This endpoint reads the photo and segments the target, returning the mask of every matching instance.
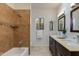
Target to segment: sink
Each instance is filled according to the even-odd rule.
[[[68,46],[73,47],[77,47],[78,46],[78,42],[76,42],[70,39],[71,38],[67,38],[65,39],[60,39],[63,41],[66,43],[67,43]]]
[[[78,47],[78,44],[76,43],[71,42],[67,42],[67,45],[71,47]]]
[[[79,42],[75,41],[76,39],[69,37],[57,36],[58,39],[65,42],[69,47],[79,47],[78,44],[79,46]]]
[[[59,39],[65,39],[65,37],[56,37]]]
[[[65,37],[63,36],[59,36],[56,38],[61,39],[65,39]]]
[[[67,43],[68,46],[73,47],[78,47],[79,43],[77,42],[72,41],[74,40],[67,39],[62,40]]]

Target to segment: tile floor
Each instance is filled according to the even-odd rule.
[[[49,50],[49,47],[31,47],[30,50],[30,56],[51,56],[51,54]]]

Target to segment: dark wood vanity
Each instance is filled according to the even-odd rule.
[[[61,44],[55,40],[55,39],[50,36],[49,37],[49,49],[53,57],[54,56],[79,56],[79,51],[70,51]]]

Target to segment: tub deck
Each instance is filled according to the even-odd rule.
[[[22,48],[13,48],[1,55],[2,56],[28,56],[29,55],[29,51],[28,50],[30,49],[23,47],[24,48],[20,47]]]

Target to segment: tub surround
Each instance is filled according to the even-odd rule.
[[[13,26],[19,26],[19,19],[20,19],[14,10],[15,9],[13,9],[6,4],[2,3],[0,3],[0,23],[1,23]]]
[[[15,39],[14,46],[17,47],[19,46],[19,42],[22,41],[22,43],[21,47],[29,47],[30,46],[29,43],[30,45],[29,39],[30,41],[30,10],[22,9],[20,9],[16,10],[18,9],[15,10],[16,12],[20,17],[20,24],[19,29],[18,27],[15,31],[15,37],[14,41]]]
[[[19,18],[16,13],[12,8],[7,5],[3,3],[0,3],[0,54],[2,54],[13,47],[14,37],[14,31],[13,27],[20,25],[19,24]]]
[[[61,55],[61,56],[64,55],[64,56],[68,56],[68,55],[79,55],[79,43],[78,42],[74,42],[71,38],[59,39],[57,35],[50,35],[50,37],[49,37],[49,48],[52,53],[56,53],[51,55],[55,55],[56,56],[56,55]],[[59,52],[60,50],[61,52]],[[53,51],[53,52],[52,51]],[[54,51],[55,51],[55,52]]]
[[[28,56],[28,48],[24,47],[20,47],[22,48],[13,48],[1,55],[2,56]]]
[[[22,47],[29,47],[29,38],[30,34],[27,32],[29,32],[30,24],[29,26],[30,22],[30,11],[29,10],[25,10],[25,8],[23,11],[23,9],[19,11],[18,9],[17,11],[6,4],[2,3],[0,3],[0,55],[1,55],[12,48],[20,46],[18,45],[20,41],[23,41]]]

